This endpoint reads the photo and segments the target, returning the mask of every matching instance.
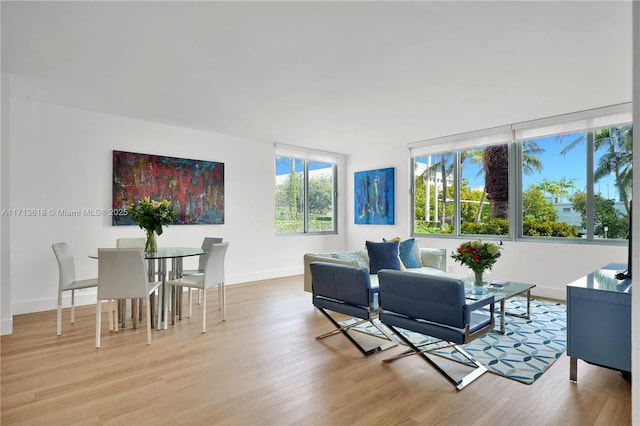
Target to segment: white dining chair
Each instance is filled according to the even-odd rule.
[[[75,323],[75,290],[87,288],[96,287],[98,283],[98,278],[93,278],[78,280],[76,279],[74,258],[69,246],[65,241],[52,244],[52,247],[57,260],[59,272],[59,280],[57,310],[57,335],[62,335],[62,295],[64,291],[71,291],[71,324]]]
[[[146,238],[143,237],[139,238],[118,238],[116,242],[116,248],[140,248],[144,249],[146,242]]]
[[[185,275],[203,274],[206,262],[206,253],[199,256],[198,261],[198,269],[183,270],[181,274]],[[218,244],[223,242],[223,238],[217,237],[205,237],[202,242],[201,247],[203,251],[208,252],[210,248],[213,244]]]
[[[198,269],[183,270],[181,275],[194,275],[203,274],[207,258],[206,255],[212,245],[215,244],[222,243],[224,238],[218,237],[205,237],[202,242],[201,247],[205,253],[199,256],[198,261]],[[189,316],[191,316],[192,312],[192,290],[197,290],[197,297],[198,305],[200,305],[202,300],[202,289],[192,289],[190,288],[188,292]]]
[[[147,343],[151,345],[151,309],[150,296],[162,283],[158,281],[149,281],[145,259],[142,248],[99,248],[98,253],[98,282],[96,324],[96,348],[100,348],[102,305],[102,300],[127,299],[141,299],[145,301],[146,312]]]
[[[134,238],[118,238],[116,241],[116,248],[145,248],[146,241],[146,237],[136,237]],[[136,320],[142,321],[142,300],[139,301],[137,309],[140,314],[138,318],[136,318],[136,309],[135,305],[136,303],[133,299],[131,302],[131,313],[134,320],[134,326],[136,326]],[[119,308],[125,310],[122,315],[123,324],[126,324],[126,300],[121,300],[119,303]]]
[[[202,274],[190,275],[186,275],[179,279],[171,280],[166,282],[167,285],[175,286],[180,289],[186,287],[190,289],[194,288],[203,290],[202,313],[202,332],[205,333],[206,329],[207,289],[216,286],[218,287],[218,306],[222,313],[222,320],[226,322],[226,296],[224,284],[225,280],[224,263],[229,242],[222,242],[224,243],[212,244],[209,250],[206,254],[206,260]],[[175,316],[176,307],[174,307],[173,311]]]

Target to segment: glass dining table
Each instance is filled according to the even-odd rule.
[[[159,247],[156,252],[150,253],[143,253],[148,263],[147,267],[148,275],[150,281],[161,281],[160,292],[158,301],[157,318],[153,320],[155,324],[155,329],[167,329],[169,320],[169,301],[171,298],[172,304],[172,309],[179,309],[180,306],[181,296],[175,286],[173,294],[167,293],[167,277],[169,280],[181,278],[183,269],[183,259],[186,257],[198,256],[206,253],[201,247]],[[132,312],[134,320],[134,327],[138,317],[133,302],[132,304]],[[89,257],[97,260],[98,254],[90,254]],[[126,315],[120,319],[124,324],[126,320]],[[168,261],[171,260],[171,268],[168,270]],[[175,321],[176,315],[171,315],[172,321]]]

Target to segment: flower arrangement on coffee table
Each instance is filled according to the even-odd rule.
[[[162,201],[151,200],[150,197],[146,197],[132,204],[128,210],[128,214],[133,221],[146,231],[147,237],[145,248],[145,252],[149,253],[153,253],[157,251],[157,247],[156,234],[161,235],[163,231],[162,227],[168,225],[177,219],[177,215],[174,209],[170,206],[170,202],[164,198]]]
[[[496,261],[501,257],[502,241],[498,244],[494,243],[484,243],[479,240],[475,240],[462,243],[455,252],[450,255],[457,262],[468,267],[473,270],[475,275],[474,287],[483,287],[482,276],[485,270],[491,270]]]

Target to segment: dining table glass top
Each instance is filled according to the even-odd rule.
[[[157,259],[172,258],[194,256],[201,255],[206,252],[201,248],[185,247],[159,247],[156,252],[150,253],[144,253],[146,259]]]
[[[160,259],[179,258],[192,256],[196,256],[201,255],[206,253],[202,248],[190,247],[162,247],[158,248],[156,252],[150,253],[143,252],[145,259]],[[90,258],[99,258],[97,253],[89,255]]]

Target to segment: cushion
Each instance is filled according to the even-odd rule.
[[[370,262],[369,263],[369,269],[371,274],[377,274],[378,270],[385,269],[401,270],[401,264],[399,256],[399,244],[397,241],[391,242],[376,242],[366,241],[366,246]]]
[[[421,253],[420,240],[416,239],[414,240],[413,249],[413,254],[420,266],[424,266],[422,264]]]
[[[402,263],[405,268],[420,268],[421,266],[414,253],[413,250],[415,239],[411,238],[405,240],[401,240],[400,236],[390,240],[383,239],[383,241],[399,241],[399,253],[400,259]]]
[[[444,269],[444,256],[442,250],[438,249],[422,248],[421,251],[421,256],[422,266],[426,267],[430,267],[440,269]]]
[[[331,257],[335,259],[346,260],[353,262],[353,264],[359,267],[369,268],[369,260],[367,256],[367,252],[364,250],[359,250],[355,251],[335,252],[331,252]]]

